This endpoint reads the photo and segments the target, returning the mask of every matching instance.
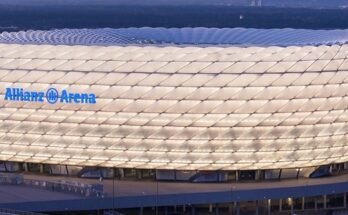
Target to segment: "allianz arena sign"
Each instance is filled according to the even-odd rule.
[[[22,88],[6,88],[5,97],[3,98],[7,101],[14,101],[37,102],[41,103],[46,102],[50,104],[60,103],[75,104],[96,104],[96,98],[95,94],[91,93],[75,93],[69,92],[64,89],[60,91],[55,88],[49,88],[46,92],[42,91],[28,91]]]

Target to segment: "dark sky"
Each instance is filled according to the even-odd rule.
[[[71,5],[69,4],[78,5],[82,4],[97,5],[109,5],[107,4],[116,5],[176,5],[236,5],[249,5],[251,0],[0,0],[0,4],[23,5],[33,5],[37,6],[52,5]],[[332,8],[336,8],[338,7],[343,8],[348,6],[348,0],[263,0],[265,6],[293,7],[304,7],[325,8],[329,7]]]
[[[149,26],[150,27],[216,27],[220,28],[227,27],[264,28],[294,28],[317,29],[348,29],[348,9],[340,9],[334,10],[333,5],[340,3],[345,4],[348,0],[263,0],[267,7],[229,7],[229,2],[238,3],[237,0],[116,0],[0,0],[0,31],[14,31],[34,29],[44,30],[62,28],[116,28],[139,27]],[[308,5],[313,5],[318,2],[315,8],[308,8]],[[206,6],[204,3],[209,4],[214,3],[215,5]],[[159,2],[169,4],[160,6]],[[240,4],[247,0],[238,0]],[[176,3],[174,7],[167,5]],[[129,5],[121,5],[126,2]],[[278,8],[272,7],[276,4]],[[318,8],[323,9],[328,10],[318,10]]]
[[[224,4],[222,5],[235,4],[239,5],[242,4],[247,4],[248,0],[55,0],[0,0],[0,4],[7,4],[30,5],[56,5],[79,4],[88,4],[103,5],[107,4],[116,5],[120,4],[123,5],[140,5],[159,4],[163,5],[192,4],[202,5],[208,4],[219,5]]]

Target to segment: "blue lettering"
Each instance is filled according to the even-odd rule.
[[[13,100],[12,93],[12,92],[11,88],[6,88],[5,99],[6,100]]]
[[[15,88],[14,93],[14,100],[19,100],[20,102],[20,89],[19,88]]]
[[[36,92],[32,92],[31,95],[31,101],[37,101],[38,97],[38,93]]]
[[[25,101],[31,101],[31,93],[29,92],[24,92],[23,99]]]
[[[38,94],[38,98],[37,101],[40,102],[44,102],[44,93],[43,92],[39,92]]]
[[[81,103],[89,103],[88,98],[88,94],[84,93],[83,95],[82,93],[81,99]]]
[[[81,93],[69,93],[65,90],[61,91],[60,97],[59,98],[59,93],[55,88],[51,88],[47,90],[46,95],[44,92],[26,91],[22,88],[6,88],[5,94],[4,96],[4,100],[15,101],[39,102],[44,102],[45,97],[45,95],[48,103],[52,104],[56,103],[57,99],[59,103],[74,103],[78,104],[82,103],[91,104],[95,104],[96,102],[96,98],[95,94]]]
[[[89,103],[91,104],[95,104],[96,103],[96,99],[95,94],[90,94],[89,99]]]
[[[18,89],[18,100],[23,101],[24,100],[23,97],[23,89]]]
[[[63,102],[68,103],[69,103],[68,100],[68,96],[66,90],[62,90],[60,101],[61,103],[65,103]]]
[[[74,97],[74,102],[76,103],[80,103],[80,98],[81,100],[80,95],[81,94],[75,94]]]
[[[69,93],[69,97],[68,101],[69,99],[68,103],[72,103],[72,102],[74,99],[74,94],[73,93]]]

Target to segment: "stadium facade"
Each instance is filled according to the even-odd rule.
[[[42,163],[156,169],[207,170],[237,170],[311,167],[348,161],[347,133],[347,81],[348,74],[347,45],[338,45],[269,47],[252,45],[246,47],[228,46],[191,46],[179,47],[172,44],[163,45],[163,39],[138,39],[133,37],[129,42],[120,32],[120,45],[106,46],[92,46],[88,43],[78,46],[32,44],[1,44],[1,51],[1,152],[0,159],[6,161],[26,161]],[[23,35],[32,37],[35,43],[50,43],[43,34],[32,32]],[[209,33],[208,40],[213,40],[214,31],[190,29],[190,35]],[[128,45],[133,42],[161,41],[161,47],[154,45]],[[251,35],[248,42],[260,43],[255,37],[264,42],[263,35]],[[109,39],[99,38],[88,31],[89,35],[104,43]],[[273,34],[268,30],[268,41],[272,41]],[[171,36],[171,31],[162,29],[162,33]],[[20,43],[26,43],[19,37],[12,37]],[[110,32],[106,29],[98,31],[105,34]],[[134,34],[139,33],[133,29],[127,30]],[[247,35],[256,30],[245,30]],[[230,43],[232,36],[225,40]]]
[[[53,165],[92,166],[142,170],[157,170],[157,179],[170,179],[166,171],[234,171],[247,179],[251,173],[252,178],[280,178],[281,173],[272,176],[276,170],[292,169],[296,176],[325,175],[335,166],[345,170],[348,159],[347,130],[348,109],[348,30],[320,31],[285,29],[279,30],[189,28],[185,29],[139,28],[120,29],[31,31],[0,34],[0,106],[0,161]]]

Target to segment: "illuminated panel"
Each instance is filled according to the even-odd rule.
[[[348,111],[348,46],[255,47],[177,47],[173,46],[159,47],[117,47],[27,45],[1,45],[0,46],[0,160],[37,162],[41,163],[142,168],[185,169],[263,169],[301,167],[348,161],[347,131]],[[10,100],[5,98],[9,89],[21,89],[25,92],[44,92],[44,102]],[[54,88],[59,93],[65,91],[73,94],[71,102],[47,102],[46,93],[49,88]],[[81,102],[82,94],[95,95],[95,103]],[[81,98],[74,99],[77,93]]]

